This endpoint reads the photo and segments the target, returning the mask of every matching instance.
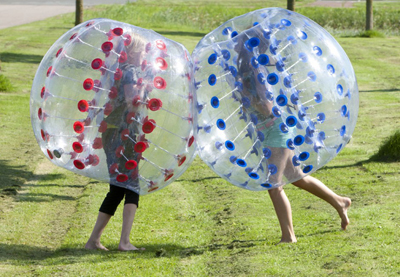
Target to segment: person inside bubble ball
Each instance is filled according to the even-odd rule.
[[[143,60],[146,46],[146,40],[136,33],[127,33],[119,38],[119,44],[113,46],[117,53],[125,47],[126,56],[121,60],[119,67],[124,74],[120,78],[116,78],[114,86],[117,90],[111,91],[109,104],[112,108],[110,112],[104,111],[107,116],[104,121],[107,128],[102,135],[102,140],[103,146],[107,159],[107,164],[110,171],[110,177],[115,177],[116,172],[132,177],[126,183],[133,188],[138,188],[138,171],[137,167],[142,154],[134,151],[134,143],[129,139],[123,138],[122,133],[125,130],[134,141],[139,141],[139,127],[137,123],[129,120],[128,114],[141,114],[137,105],[133,105],[133,98],[144,99],[146,96],[146,91],[139,81],[140,66]],[[146,250],[143,248],[137,248],[130,243],[130,235],[135,215],[139,202],[139,195],[135,192],[126,188],[110,184],[109,190],[99,210],[98,217],[90,237],[85,246],[86,249],[92,249],[109,250],[101,244],[100,239],[103,232],[109,221],[114,214],[121,201],[125,197],[123,212],[123,220],[120,241],[117,249],[122,251],[141,250]],[[119,154],[118,148],[122,146],[124,149],[124,154],[135,164],[135,168],[128,170],[125,165],[126,161],[125,157]]]
[[[236,39],[236,43],[234,50],[238,53],[237,64],[237,72],[236,81],[240,82],[244,85],[240,96],[250,99],[251,106],[243,111],[250,115],[252,114],[257,117],[256,131],[262,132],[264,136],[263,147],[269,148],[272,153],[267,162],[276,165],[277,169],[276,174],[271,175],[269,179],[271,183],[281,185],[268,191],[278,218],[280,224],[282,236],[280,242],[285,243],[291,243],[297,241],[294,231],[292,220],[292,212],[290,202],[283,189],[283,176],[288,180],[299,180],[292,183],[294,185],[324,200],[334,207],[338,213],[341,219],[341,227],[344,231],[349,223],[349,219],[347,215],[347,211],[351,204],[351,199],[346,197],[340,196],[335,193],[319,180],[311,176],[306,176],[299,167],[295,167],[292,162],[294,151],[287,148],[286,143],[287,140],[293,136],[289,133],[284,133],[280,131],[278,127],[283,119],[274,116],[272,112],[273,102],[267,99],[265,92],[267,83],[262,84],[256,80],[259,73],[266,73],[265,76],[268,76],[268,67],[273,68],[276,61],[270,60],[266,67],[260,66],[256,68],[252,62],[252,57],[266,53],[269,46],[269,41],[264,38],[261,29],[253,28],[246,31]],[[261,41],[257,48],[251,49],[245,43],[252,37],[258,37]]]

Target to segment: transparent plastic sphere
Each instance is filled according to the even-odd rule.
[[[322,167],[337,155],[349,141],[354,130],[358,113],[358,89],[355,74],[349,59],[340,45],[326,30],[311,20],[297,13],[279,8],[267,8],[248,13],[228,21],[204,37],[198,44],[192,54],[193,61],[195,65],[195,83],[197,99],[198,124],[196,134],[199,155],[216,173],[236,186],[255,191],[275,188],[298,180]]]
[[[37,140],[43,152],[54,164],[80,174],[132,190],[140,194],[145,194],[161,189],[176,179],[187,169],[195,155],[194,134],[194,124],[197,114],[194,103],[196,103],[192,78],[193,68],[190,56],[183,46],[152,31],[108,19],[96,19],[81,24],[70,30],[57,40],[44,57],[38,69],[32,85],[30,105],[32,126]]]

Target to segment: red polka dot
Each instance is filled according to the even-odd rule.
[[[152,46],[150,42],[146,44],[146,48],[145,49],[146,53],[147,53],[151,50]]]
[[[100,124],[98,131],[101,133],[104,133],[107,129],[107,122],[103,120]]]
[[[135,113],[133,112],[131,112],[127,114],[126,118],[126,122],[129,124],[130,124],[134,121],[135,115]]]
[[[108,96],[109,96],[110,99],[115,99],[118,95],[118,91],[116,87],[111,87],[110,91]]]
[[[77,153],[82,153],[83,151],[83,146],[78,142],[74,142],[72,145],[73,150]]]
[[[109,102],[105,104],[104,110],[104,114],[108,116],[113,111],[113,107],[111,103],[109,103]]]
[[[124,45],[127,46],[132,42],[132,39],[130,35],[128,34],[126,34],[122,37],[126,38],[124,40]]]
[[[122,78],[123,74],[122,70],[118,68],[117,68],[115,73],[114,76],[114,80],[120,80]]]
[[[85,168],[85,164],[81,161],[79,160],[74,160],[73,165],[74,163],[74,165],[77,169],[81,170]]]
[[[142,127],[142,131],[146,134],[152,133],[156,126],[155,125],[155,121],[153,120],[149,120],[145,122],[144,122]]]
[[[83,88],[88,91],[89,91],[90,89],[91,91],[94,86],[94,82],[91,78],[87,78],[83,83]]]
[[[147,60],[144,60],[141,65],[141,70],[144,71],[146,69],[147,65]]]
[[[157,76],[159,77],[155,77],[153,82],[155,87],[158,89],[165,89],[167,85],[166,81],[161,77]]]
[[[119,174],[118,176],[117,174],[116,180],[119,182],[126,182],[128,180],[128,176],[125,174]]]
[[[143,78],[138,78],[137,83],[138,86],[142,86],[143,82]]]
[[[148,101],[147,107],[152,111],[158,111],[162,106],[162,101],[160,99],[154,98]]]
[[[129,170],[135,169],[137,166],[137,162],[133,160],[128,160],[125,164],[125,168]]]
[[[136,107],[140,105],[141,99],[140,95],[135,95],[132,101],[132,105]]]
[[[80,100],[78,103],[77,108],[78,106],[79,111],[83,112],[87,112],[89,108],[89,105],[87,101],[85,100]]]
[[[93,60],[91,64],[91,67],[96,70],[101,68],[103,64],[103,61],[99,58],[97,58]]]
[[[38,117],[41,121],[43,117],[43,115],[42,108],[39,108],[38,111]]]
[[[101,149],[103,148],[102,139],[103,138],[98,137],[94,139],[92,146],[93,149]]]
[[[97,166],[99,164],[100,160],[101,159],[97,156],[99,155],[94,155],[96,154],[92,155],[93,157],[93,161],[91,165],[93,166]]]
[[[151,192],[156,190],[160,188],[156,186],[157,187],[153,187],[148,190],[148,192]]]
[[[46,135],[44,131],[42,130],[40,131],[42,139],[45,140],[46,140]]]
[[[94,21],[91,21],[87,23],[86,26],[87,27],[89,27],[93,25],[94,23]]]
[[[64,48],[61,48],[57,51],[56,56],[57,58],[61,53],[63,49]]]
[[[112,164],[109,168],[110,175],[111,174],[117,173],[116,172],[118,169],[118,165],[119,164],[116,163]]]
[[[47,148],[47,153],[50,159],[53,159],[53,156],[50,150],[48,149]]]
[[[101,47],[101,49],[104,51],[102,52],[106,52],[106,53],[111,51],[113,48],[113,43],[109,41],[106,42],[104,42]]]
[[[123,157],[122,156],[123,152],[124,154],[125,148],[123,146],[119,146],[116,150],[116,151],[115,153],[117,158]]]
[[[72,40],[77,37],[77,33],[74,33],[70,38],[69,40]]]
[[[123,29],[119,27],[118,27],[116,28],[115,28],[112,30],[115,35],[117,36],[121,36],[123,33]]]
[[[184,155],[180,156],[182,155],[179,155],[177,161],[178,159],[178,166],[181,166],[186,160],[186,156]]]
[[[122,140],[124,141],[127,140],[130,134],[129,129],[125,129],[121,132],[121,136],[120,134]]]
[[[165,182],[172,178],[174,174],[172,173],[166,175],[164,180]]]
[[[166,50],[166,46],[164,42],[161,40],[156,40],[155,43],[156,43],[156,47],[161,50]]]
[[[156,64],[159,68],[163,70],[167,69],[168,65],[166,61],[163,58],[159,57],[157,58],[156,59]]]
[[[90,154],[87,158],[86,160],[86,164],[92,165],[95,161],[95,159],[94,155]]]
[[[134,151],[138,153],[140,153],[144,152],[147,148],[147,146],[145,142],[140,142],[142,141],[138,142],[137,142],[134,147]]]
[[[120,56],[118,60],[120,63],[125,63],[127,60],[127,53],[123,51],[120,53]]]
[[[73,128],[75,132],[80,134],[81,133],[84,131],[84,126],[82,122],[78,121],[77,121],[73,124]]]
[[[52,72],[52,66],[50,66],[47,71],[46,76],[49,77],[49,76]]]
[[[188,142],[188,147],[191,147],[192,143],[193,145],[194,140],[194,136],[191,136]]]
[[[46,88],[45,90],[45,86],[43,86],[41,90],[41,91],[40,95],[43,100],[44,97]]]

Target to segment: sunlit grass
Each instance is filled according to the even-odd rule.
[[[335,159],[314,174],[338,193],[352,198],[353,204],[349,212],[351,223],[347,232],[340,231],[340,219],[331,207],[313,196],[290,185],[284,187],[293,207],[293,217],[298,244],[274,246],[280,239],[279,225],[267,193],[256,193],[236,188],[218,177],[197,158],[187,172],[171,185],[159,192],[142,197],[132,232],[132,241],[136,246],[148,248],[144,253],[122,253],[117,251],[121,225],[121,206],[105,231],[102,242],[111,252],[85,251],[83,247],[93,227],[99,206],[109,186],[53,166],[42,154],[31,131],[29,112],[29,91],[38,63],[55,40],[73,26],[74,18],[71,14],[0,31],[0,55],[3,73],[15,87],[15,92],[0,94],[0,275],[9,276],[323,276],[395,276],[400,274],[400,240],[398,235],[400,210],[398,185],[400,181],[399,162],[387,162],[385,151],[382,159],[374,160],[370,158],[383,149],[386,141],[395,142],[389,149],[398,146],[398,129],[400,118],[400,37],[379,38],[337,37],[345,50],[354,66],[360,90],[360,111],[357,125],[350,144]],[[125,6],[99,7],[85,11],[85,20],[95,17],[106,17],[154,29],[168,37],[182,43],[191,51],[203,35],[229,18],[266,5],[285,7],[284,1],[218,1],[175,1],[143,1]],[[297,1],[299,9],[311,1]],[[395,14],[397,5],[389,7]]]

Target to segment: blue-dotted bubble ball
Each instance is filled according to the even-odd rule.
[[[308,18],[294,12],[279,8],[268,8],[251,12],[228,21],[207,35],[198,43],[192,55],[195,66],[195,85],[197,96],[198,125],[196,129],[199,156],[219,175],[236,186],[255,191],[275,188],[298,180],[322,167],[337,155],[349,141],[354,130],[358,112],[358,89],[355,74],[349,58],[336,40],[323,28]]]
[[[55,42],[44,57],[38,69],[32,85],[30,102],[32,127],[37,140],[43,152],[54,164],[77,173],[132,190],[142,195],[159,190],[172,182],[182,174],[190,164],[195,154],[194,129],[197,115],[193,81],[193,66],[190,55],[183,46],[152,31],[109,19],[95,19],[83,23],[68,31]]]

